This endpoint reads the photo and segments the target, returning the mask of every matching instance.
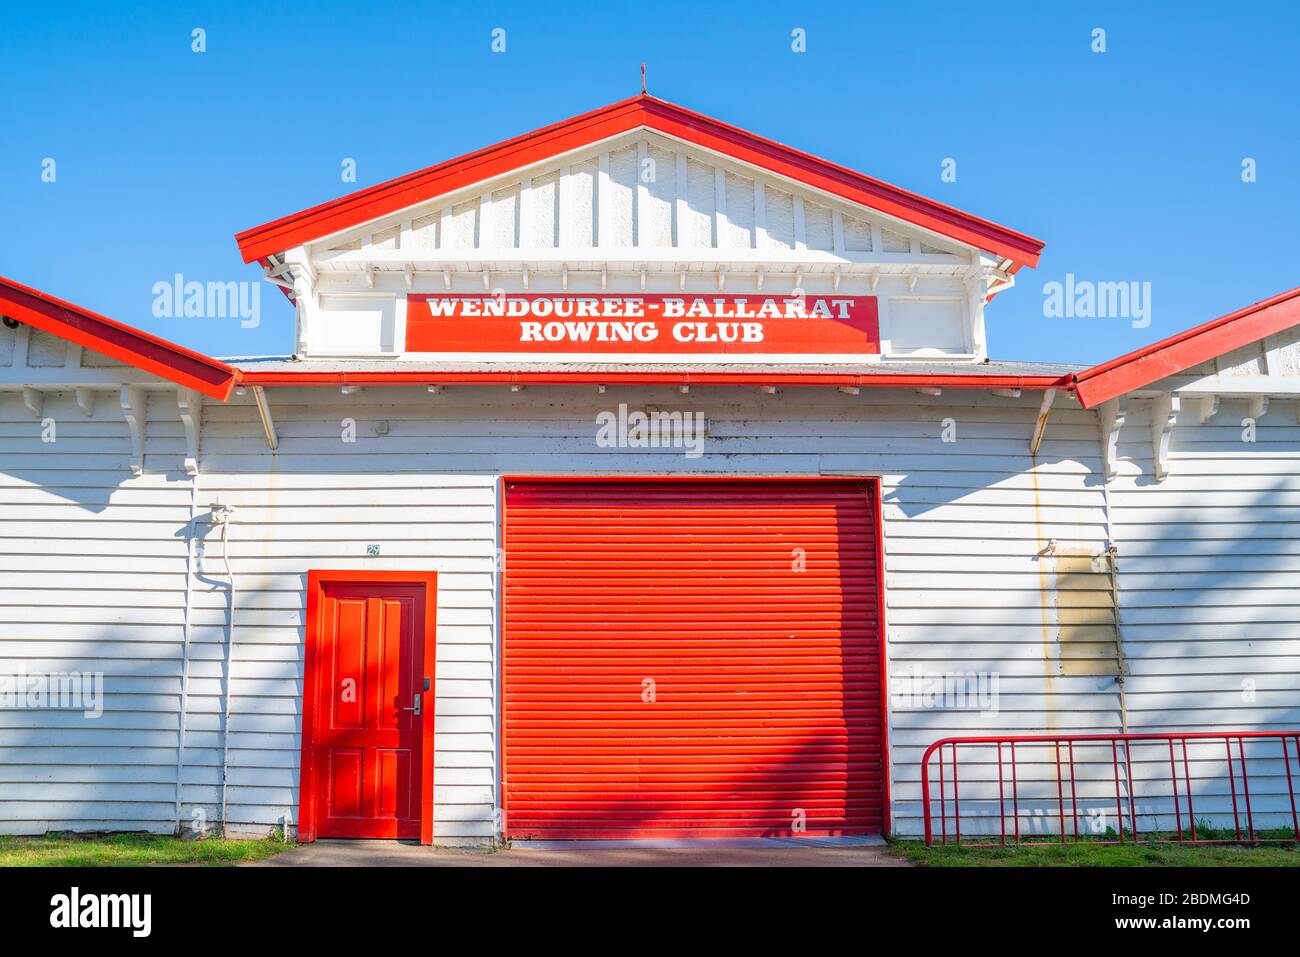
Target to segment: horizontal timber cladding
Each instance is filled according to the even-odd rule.
[[[24,406],[20,392],[0,393],[0,676],[62,674],[82,676],[88,688],[102,675],[100,709],[33,707],[7,702],[0,709],[0,833],[29,834],[50,831],[174,831],[190,492],[183,470],[183,442],[159,441],[161,433],[182,434],[174,392],[148,396],[147,414],[153,430],[144,449],[152,467],[142,476],[131,475],[132,444],[115,393],[94,403],[88,416],[71,393],[46,393],[39,417]],[[220,771],[218,715],[191,697],[188,731],[191,761],[181,784],[209,805],[217,805]],[[220,682],[220,655],[214,660],[190,661],[194,685]]]
[[[1027,448],[1040,400],[971,392],[933,397],[897,389],[848,394],[795,389],[768,396],[732,389],[611,388],[606,397],[590,389],[448,389],[434,398],[408,389],[268,390],[280,447],[268,449],[252,394],[204,405],[199,477],[184,474],[185,435],[171,394],[150,394],[144,476],[131,477],[128,429],[107,399],[87,419],[71,394],[47,395],[45,413],[59,422],[59,442],[41,442],[42,424],[13,392],[0,399],[0,669],[99,671],[104,674],[104,716],[91,721],[69,712],[0,710],[0,830],[21,833],[73,829],[173,829],[185,614],[186,537],[192,481],[201,536],[191,580],[189,675],[180,819],[216,821],[220,810],[224,646],[229,600],[220,540],[205,525],[214,498],[234,507],[228,548],[237,583],[229,752],[228,815],[233,827],[265,833],[297,810],[305,580],[309,568],[433,570],[438,573],[434,839],[439,843],[491,841],[498,796],[496,492],[501,474],[881,475],[886,556],[890,674],[998,671],[1001,677],[997,714],[890,704],[893,829],[911,835],[920,831],[919,758],[927,745],[943,735],[1117,730],[1119,718],[1113,677],[1058,675],[1054,618],[1087,596],[1064,586],[1046,595],[1039,555],[1047,540],[1102,548],[1105,528],[1096,417],[1059,399],[1036,462]],[[702,457],[688,458],[680,448],[618,449],[596,444],[596,416],[623,401],[702,412],[709,423]],[[1280,617],[1250,650],[1278,690],[1296,689],[1300,652]],[[1186,645],[1171,626],[1168,661],[1157,681],[1210,680],[1201,665],[1234,654],[1227,640]],[[1262,443],[1221,463],[1206,489],[1240,487]],[[1253,540],[1240,558],[1280,572],[1284,542]],[[1201,726],[1220,725],[1217,702],[1195,716]],[[948,419],[956,425],[956,442],[942,441]]]
[[[1226,398],[1208,420],[1186,399],[1170,441],[1168,478],[1152,485],[1151,402],[1130,399],[1110,494],[1112,522],[1119,555],[1120,605],[1129,670],[1128,693],[1129,725],[1134,731],[1197,730],[1216,726],[1254,730],[1300,727],[1300,478],[1300,436],[1294,403],[1275,401],[1259,415],[1246,399]],[[1252,800],[1269,793],[1277,799],[1263,826],[1291,826],[1285,770],[1279,759],[1260,780],[1250,777]],[[1216,793],[1203,803],[1207,811],[1230,811],[1230,794]],[[1218,771],[1218,791],[1226,791],[1226,762],[1216,753],[1217,766],[1206,764],[1206,777]]]
[[[448,389],[434,397],[410,389],[268,390],[280,447],[268,450],[252,394],[204,405],[199,477],[185,475],[186,440],[173,393],[150,393],[144,475],[132,477],[130,433],[108,398],[87,417],[70,394],[48,393],[43,414],[58,421],[58,442],[42,442],[43,426],[15,392],[0,395],[0,670],[102,672],[104,714],[91,720],[69,711],[0,709],[0,830],[22,834],[56,829],[174,829],[191,483],[200,533],[191,583],[189,669],[180,819],[216,821],[221,798],[224,646],[229,601],[220,538],[205,525],[214,498],[234,507],[228,548],[237,583],[227,802],[231,826],[264,833],[297,812],[305,576],[310,567],[437,571],[435,841],[491,841],[498,798],[497,493],[500,475],[881,475],[890,679],[903,685],[889,707],[892,828],[903,835],[920,832],[919,760],[927,745],[945,735],[1117,732],[1122,723],[1114,674],[1080,665],[1085,652],[1114,650],[1106,630],[1107,578],[1086,560],[1104,551],[1107,534],[1096,415],[1059,396],[1036,460],[1028,449],[1040,398],[947,392],[937,398],[902,390],[756,392],[612,386],[604,397],[591,388]],[[1300,436],[1286,403],[1276,402],[1260,420],[1255,444],[1240,441],[1246,403],[1225,400],[1217,416],[1202,425],[1185,407],[1173,435],[1170,478],[1152,483],[1149,418],[1141,401],[1130,407],[1110,496],[1118,565],[1129,721],[1134,730],[1284,727],[1300,721],[1300,611],[1291,596],[1300,580],[1300,481],[1294,468]],[[624,401],[701,412],[709,425],[700,458],[674,448],[619,449],[596,444],[596,415]],[[929,708],[912,680],[950,673],[997,673],[996,708]],[[984,808],[996,807],[996,772],[988,769]]]
[[[691,480],[579,481],[506,481],[503,669],[506,837],[529,839],[880,833],[884,818],[877,489],[872,481]]]

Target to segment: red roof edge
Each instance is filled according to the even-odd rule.
[[[1011,259],[1022,265],[1036,266],[1045,245],[1043,241],[816,156],[659,99],[646,96],[646,115],[661,120],[648,126],[822,190]]]
[[[227,399],[240,376],[240,371],[219,361],[54,297],[6,278],[0,276],[0,313],[35,328],[222,401]]]
[[[1296,288],[1249,306],[1077,374],[1075,378],[1075,388],[1082,407],[1092,408],[1108,400],[1143,387],[1300,323],[1300,288]]]
[[[552,125],[235,234],[244,262],[252,262],[493,177],[642,126],[718,152],[999,255],[1030,267],[1037,265],[1045,243],[1027,235],[668,102],[643,94]]]
[[[235,238],[245,262],[252,262],[469,185],[636,127],[642,115],[640,95],[530,132],[237,233]]]
[[[860,373],[682,372],[559,372],[507,371],[447,372],[377,369],[351,372],[244,371],[240,380],[243,384],[261,386],[373,386],[527,384],[573,385],[582,384],[839,387],[999,389],[1045,390],[1051,388],[1070,388],[1072,376],[1051,376],[962,373],[946,374]]]

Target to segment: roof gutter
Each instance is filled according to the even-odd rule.
[[[661,385],[909,388],[1016,389],[1035,391],[1057,388],[1073,389],[1073,375],[1044,376],[977,374],[905,374],[648,372],[528,372],[516,371],[460,372],[374,370],[353,372],[243,371],[241,381],[247,385],[269,387],[314,386],[360,386],[534,384],[557,385],[599,384],[604,385]]]

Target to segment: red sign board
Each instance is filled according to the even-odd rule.
[[[813,296],[612,294],[444,295],[412,294],[407,301],[406,352],[453,353],[700,355],[872,355],[880,353],[877,299],[871,296]]]

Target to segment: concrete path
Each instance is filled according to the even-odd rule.
[[[617,866],[645,867],[668,866],[772,866],[827,867],[910,866],[889,852],[883,841],[843,843],[777,840],[744,842],[641,844],[630,842],[568,843],[550,842],[540,847],[526,847],[519,844],[507,849],[492,850],[430,847],[399,841],[321,840],[245,866],[272,867],[355,867],[546,867]]]

